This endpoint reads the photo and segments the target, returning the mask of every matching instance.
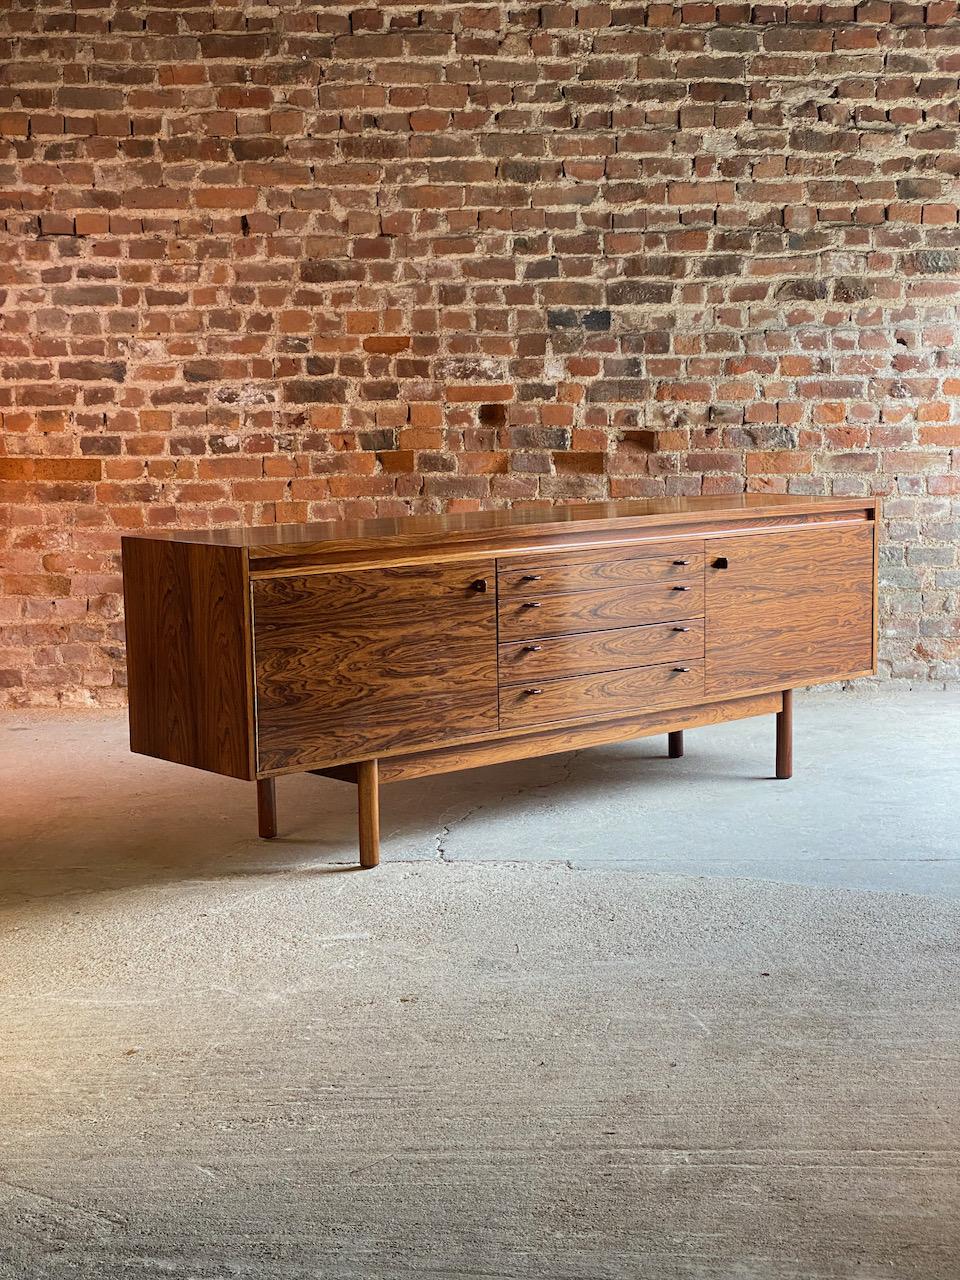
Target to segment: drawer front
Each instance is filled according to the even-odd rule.
[[[703,554],[699,551],[678,551],[645,558],[611,558],[591,563],[573,563],[564,565],[508,564],[498,560],[498,592],[502,595],[538,598],[542,594],[577,592],[624,586],[645,586],[650,584],[683,582],[701,577],[703,570]]]
[[[681,583],[660,583],[646,586],[611,588],[540,597],[534,600],[509,596],[499,599],[499,635],[501,641],[627,627],[700,615],[703,611],[703,583],[701,577]]]
[[[502,728],[516,728],[539,725],[559,721],[612,719],[622,715],[696,704],[703,698],[703,665],[702,660],[594,674],[540,683],[502,687],[500,693],[500,723]]]
[[[706,579],[706,693],[711,696],[775,687],[785,688],[868,672],[874,662],[874,523],[864,521],[841,527],[708,539]]]
[[[693,618],[679,621],[527,641],[505,643],[499,646],[499,672],[501,684],[506,684],[626,669],[652,664],[691,659],[702,659],[704,651],[704,625],[702,619]]]
[[[474,610],[492,597],[496,563],[491,560],[456,564],[390,567],[350,572],[308,573],[292,576],[259,579],[253,583],[255,622],[265,632],[277,627],[297,625],[306,613],[337,623],[362,618],[395,622],[403,618],[422,618],[427,611],[433,617],[462,617],[464,606],[469,604]]]
[[[352,761],[403,747],[417,748],[441,743],[448,738],[497,730],[496,618],[493,590],[476,590],[474,583],[485,578],[493,586],[493,561],[468,564],[369,570],[346,574],[309,574],[253,582],[253,614],[257,720],[258,768],[262,771]]]

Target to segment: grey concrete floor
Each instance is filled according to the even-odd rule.
[[[663,736],[387,786],[382,789],[383,858],[387,861],[557,862],[573,866],[696,875],[746,876],[800,884],[908,892],[960,898],[960,690],[922,690],[907,692],[798,692],[795,715],[795,778],[775,781],[773,716],[687,732],[684,759],[668,760]],[[11,713],[0,722],[0,778],[13,841],[4,856],[5,889],[12,892],[23,873],[30,893],[40,864],[48,888],[62,872],[73,887],[257,870],[336,867],[357,861],[354,786],[303,774],[277,780],[280,838],[266,843],[257,839],[254,786],[129,754],[123,715]]]
[[[686,1280],[953,1280],[960,1275],[960,696],[929,691],[798,697],[795,780],[772,781],[773,724],[766,720],[690,732],[684,761],[667,761],[662,738],[384,789],[384,866],[354,874],[353,789],[308,777],[280,780],[280,840],[257,841],[252,787],[129,756],[119,717],[10,713],[0,727],[0,1276],[409,1280],[412,1276]]]

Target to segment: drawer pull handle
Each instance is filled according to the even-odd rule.
[[[541,695],[543,691],[541,688],[529,688],[524,691],[526,695],[530,696]]]
[[[539,581],[543,578],[541,574],[524,574],[521,579],[522,581],[531,582]]]
[[[719,569],[727,569],[729,563],[727,557],[718,557],[712,561],[712,567]]]
[[[523,608],[528,608],[532,609],[541,607],[541,602],[537,601],[529,601],[521,603]]]
[[[524,646],[524,652],[538,652],[542,650],[542,645],[538,644],[528,644]]]
[[[689,559],[678,559],[671,562],[676,566],[684,566],[690,563]]]
[[[473,591],[480,592],[486,592],[488,588],[487,580],[483,578],[477,578],[471,585]]]
[[[673,670],[678,673],[687,673],[692,669],[689,667],[674,667]]]
[[[690,627],[679,626],[675,626],[671,629],[675,632],[685,633],[690,631]]]
[[[681,585],[676,585],[672,587],[672,590],[682,592],[691,590],[689,586]]]

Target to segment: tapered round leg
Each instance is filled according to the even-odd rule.
[[[358,763],[357,769],[359,846],[361,868],[371,868],[377,866],[380,860],[378,771],[377,760],[369,760]]]
[[[776,715],[776,776],[779,780],[792,778],[793,768],[793,690],[784,690],[782,696],[782,710]]]
[[[668,752],[669,758],[674,759],[683,757],[684,753],[684,741],[683,730],[679,731],[673,731],[668,733]]]
[[[274,838],[277,834],[276,792],[275,778],[257,780],[258,828],[260,837],[266,839]]]

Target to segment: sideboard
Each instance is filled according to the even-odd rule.
[[[131,750],[256,783],[261,836],[277,833],[275,777],[299,771],[331,776],[357,785],[360,865],[379,863],[379,783],[664,733],[673,757],[683,754],[683,730],[749,716],[776,715],[776,777],[792,773],[792,690],[801,686],[871,674],[876,670],[877,499],[752,494],[251,528],[161,532],[122,538]]]

